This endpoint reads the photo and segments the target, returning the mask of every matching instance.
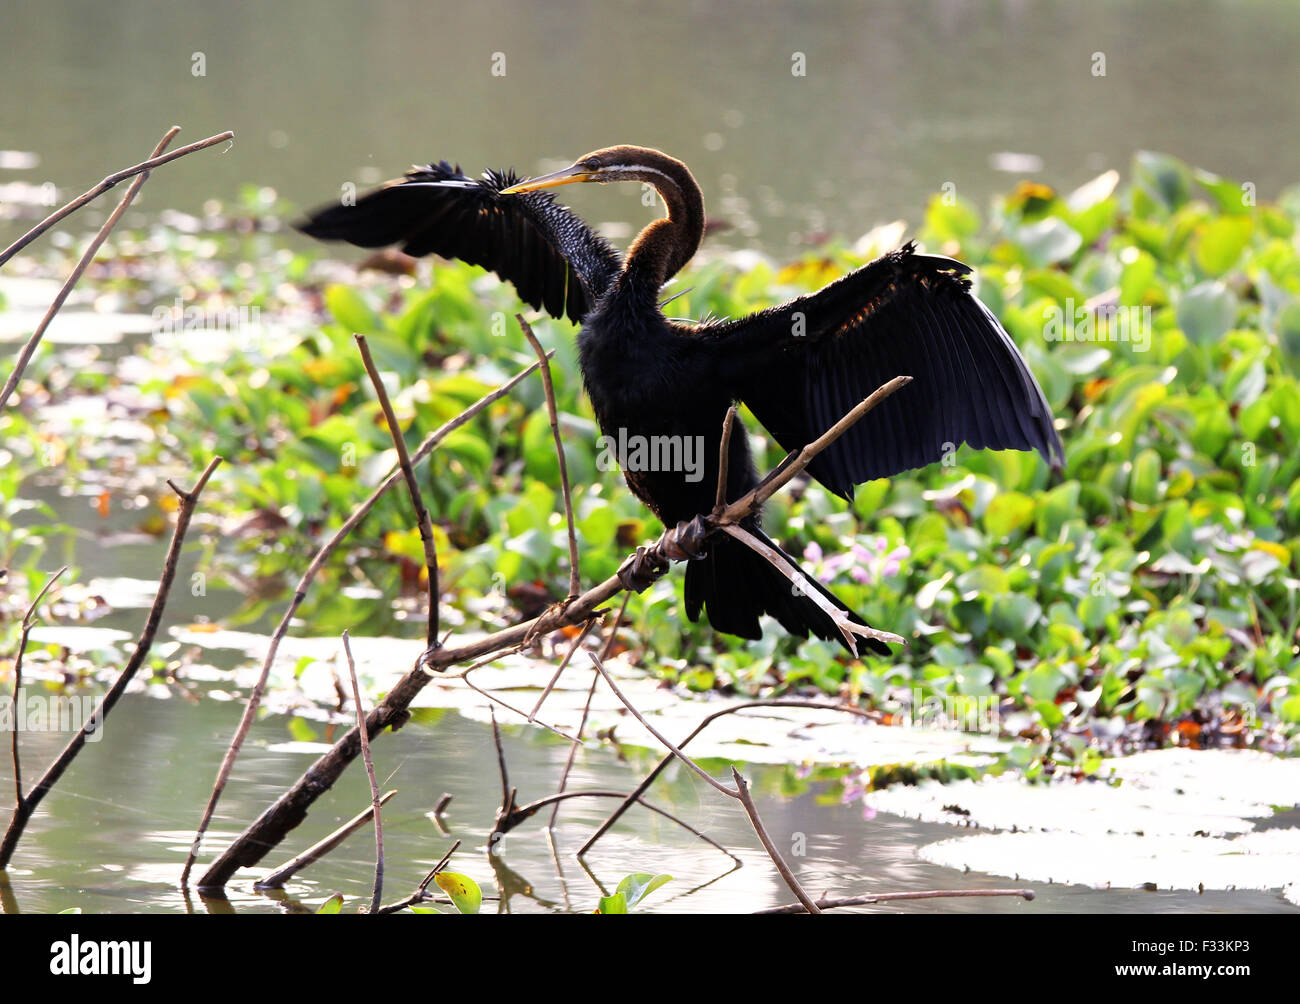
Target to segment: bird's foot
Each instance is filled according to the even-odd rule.
[[[617,575],[625,589],[638,593],[643,592],[668,570],[669,562],[659,552],[659,544],[649,548],[642,546],[637,548],[636,553],[628,558],[618,570]]]
[[[698,515],[689,521],[680,521],[671,533],[665,532],[656,547],[672,560],[681,561],[691,559],[699,559],[706,556],[705,544],[710,532],[710,527],[705,517]]]

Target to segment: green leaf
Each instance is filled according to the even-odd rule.
[[[1134,181],[1137,189],[1166,210],[1171,212],[1182,206],[1190,196],[1191,182],[1190,172],[1183,162],[1171,156],[1147,151],[1140,151],[1135,155],[1133,173]]]
[[[1154,505],[1159,499],[1159,492],[1162,464],[1159,454],[1153,449],[1148,448],[1141,451],[1134,460],[1129,483],[1129,498],[1134,502],[1146,505]]]
[[[1219,277],[1231,269],[1237,262],[1250,239],[1253,227],[1251,218],[1247,216],[1230,216],[1216,218],[1204,224],[1198,229],[1194,251],[1195,260],[1202,270],[1211,277]]]
[[[599,914],[627,914],[628,912],[626,900],[624,894],[620,892],[616,892],[613,896],[600,898],[598,907],[596,912]]]
[[[656,889],[672,880],[672,876],[667,874],[634,873],[626,876],[619,884],[617,892],[623,895],[626,902],[626,906],[630,909]]]
[[[1007,492],[998,495],[990,502],[984,516],[985,529],[992,538],[1000,540],[1027,526],[1033,521],[1035,509],[1034,500],[1025,494],[1018,492]]]
[[[1019,242],[1026,256],[1031,262],[1040,266],[1054,264],[1070,258],[1082,245],[1082,239],[1079,233],[1058,217],[1048,217],[1035,223],[1021,227],[1018,234]]]
[[[472,878],[458,873],[440,872],[435,878],[436,883],[448,895],[459,912],[463,914],[478,914],[482,901],[482,894],[480,888]]]
[[[1147,291],[1156,277],[1157,265],[1155,258],[1145,251],[1138,250],[1133,261],[1125,266],[1121,276],[1119,301],[1122,306],[1141,306],[1145,301]]]
[[[1211,173],[1198,169],[1194,173],[1196,182],[1209,192],[1220,210],[1230,214],[1248,214],[1253,206],[1253,199],[1248,200],[1246,196],[1247,189],[1234,181],[1222,178]]]
[[[1207,281],[1194,286],[1183,294],[1177,309],[1178,324],[1191,340],[1202,345],[1207,345],[1217,341],[1232,328],[1236,318],[1237,302],[1235,295],[1220,281]]]
[[[315,913],[320,914],[340,914],[344,900],[342,893],[335,893],[321,904]]]
[[[340,284],[334,284],[326,288],[324,295],[325,306],[329,312],[340,325],[354,333],[369,334],[382,329],[380,320],[360,295],[351,287]]]

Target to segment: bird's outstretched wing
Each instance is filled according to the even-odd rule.
[[[915,379],[875,408],[811,463],[808,472],[834,493],[851,499],[854,485],[935,462],[964,441],[975,448],[1037,450],[1056,467],[1064,456],[1049,406],[1020,352],[994,316],[969,290],[968,267],[950,259],[915,254],[910,243],[816,292],[740,320],[702,325],[691,333],[705,340],[720,377],[787,451],[799,448],[819,436],[880,385],[900,374]]]
[[[558,318],[566,316],[579,323],[620,272],[621,259],[613,247],[546,191],[501,197],[500,192],[520,180],[512,172],[486,171],[481,179],[470,179],[445,162],[414,168],[404,176],[356,199],[355,205],[335,204],[320,207],[294,226],[305,234],[325,240],[343,240],[368,249],[398,244],[405,253],[417,257],[432,253],[482,266],[513,284],[524,301]]]

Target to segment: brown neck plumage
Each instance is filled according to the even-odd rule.
[[[655,188],[667,208],[667,216],[651,223],[642,230],[629,249],[626,269],[653,283],[656,289],[687,264],[698,248],[704,232],[704,206],[702,192],[685,164],[660,152],[643,148],[628,148],[635,152],[627,158],[639,168],[628,172],[630,178],[647,182]]]

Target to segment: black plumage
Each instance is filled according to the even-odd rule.
[[[413,256],[434,253],[484,266],[514,284],[526,303],[583,324],[578,343],[584,383],[606,437],[693,444],[699,468],[640,469],[631,455],[618,456],[631,490],[669,527],[713,509],[723,419],[732,402],[743,401],[783,447],[793,450],[816,438],[877,387],[898,374],[914,378],[812,462],[807,472],[833,492],[851,499],[854,485],[932,463],[965,442],[976,448],[1036,450],[1056,466],[1063,455],[1043,393],[1007,333],[969,289],[968,267],[950,259],[917,254],[909,244],[806,296],[741,319],[691,325],[667,320],[659,306],[659,290],[697,250],[704,228],[703,196],[685,165],[655,150],[625,145],[596,151],[556,174],[520,184],[511,173],[488,172],[475,182],[444,162],[418,169],[347,206],[324,207],[299,226],[307,234],[373,248],[396,243]],[[791,633],[837,640],[854,650],[832,619],[808,594],[815,591],[860,625],[863,621],[810,575],[794,586],[765,559],[731,537],[715,534],[704,556],[686,565],[685,612],[694,621],[702,610],[716,629],[746,638],[761,637],[760,614],[769,613]],[[612,247],[543,190],[570,182],[638,180],[655,186],[669,213],[643,229],[623,261]],[[746,436],[738,429],[730,444],[727,499],[737,499],[758,483]],[[755,515],[744,527],[774,548]],[[875,638],[866,641],[884,655],[890,649]]]

